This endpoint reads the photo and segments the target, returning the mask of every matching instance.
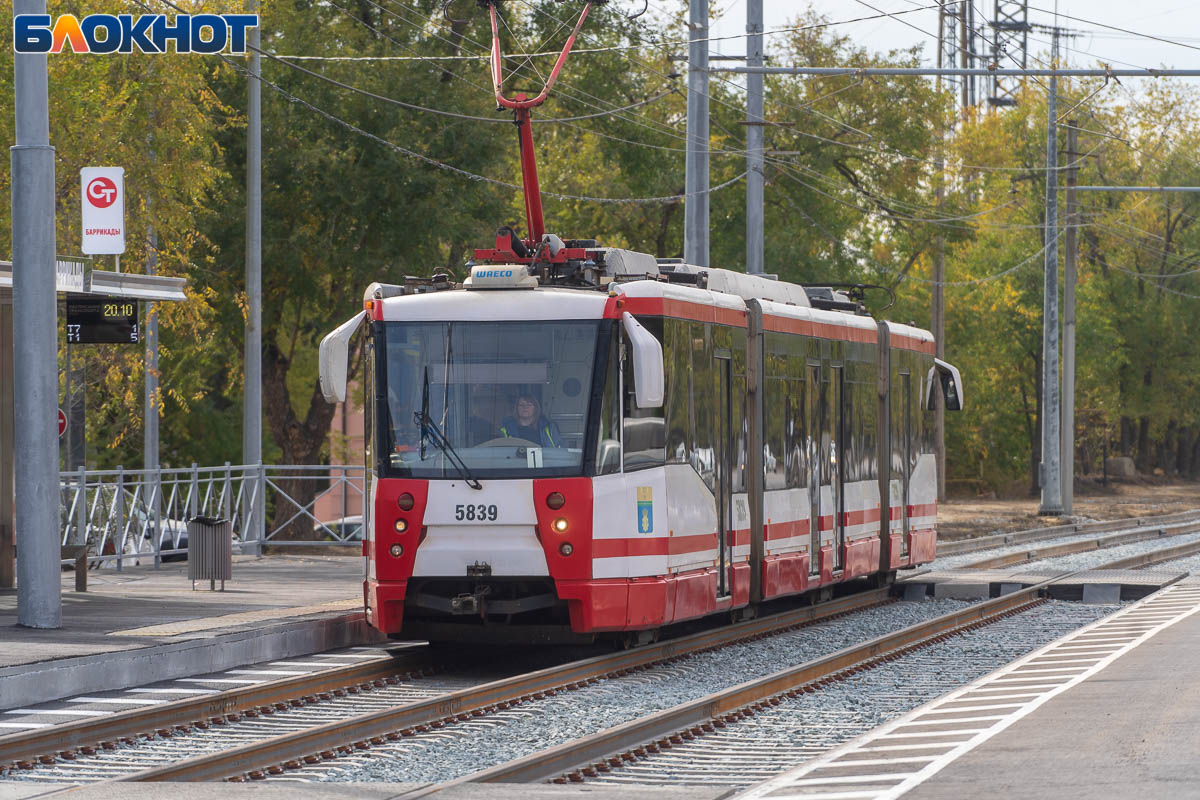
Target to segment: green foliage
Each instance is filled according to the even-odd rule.
[[[512,114],[496,111],[486,60],[395,60],[407,56],[482,56],[491,47],[488,20],[471,2],[432,0],[270,0],[262,9],[262,48],[276,54],[390,58],[385,60],[262,61],[264,395],[268,459],[307,464],[328,458],[332,414],[316,388],[316,348],[323,334],[359,309],[365,286],[445,269],[460,277],[473,247],[489,246],[499,224],[526,228],[520,191],[441,168],[444,164],[503,183],[521,183]],[[895,306],[872,294],[871,307],[891,319],[928,326],[934,254],[944,246],[947,281],[946,294],[946,354],[964,372],[969,410],[947,420],[950,474],[1003,484],[1028,473],[1038,453],[1046,93],[1031,83],[1014,109],[980,112],[952,125],[953,100],[931,81],[915,78],[770,76],[766,81],[766,261],[768,270],[796,282],[866,282],[895,290]],[[141,271],[154,231],[159,272],[189,278],[191,302],[161,307],[164,462],[240,460],[245,229],[245,58],[61,55],[51,58],[52,143],[57,147],[59,253],[78,250],[79,167],[115,163],[126,166],[130,241],[123,268]],[[1077,397],[1083,434],[1136,453],[1146,467],[1200,469],[1200,352],[1197,348],[1200,242],[1194,195],[1095,194],[1081,196]],[[682,255],[683,202],[602,203],[556,197],[645,198],[676,196],[684,191],[686,96],[682,65],[685,2],[630,22],[615,3],[594,8],[569,61],[539,119],[618,114],[534,125],[548,230],[667,256]],[[1080,183],[1200,184],[1200,122],[1194,90],[1162,80],[1138,95],[1097,81],[1062,83],[1059,109],[1079,122]],[[739,269],[745,264],[745,94],[739,80],[712,73],[711,185],[734,182],[711,195],[711,264]],[[90,463],[139,465],[143,365],[140,348],[90,347],[89,425]],[[554,57],[521,53],[558,51],[579,7],[546,0],[515,0],[502,6],[505,92],[539,92]],[[865,66],[918,64],[919,51],[866,52],[808,11],[770,45],[778,63]],[[11,49],[0,48],[0,75],[12,75]],[[0,239],[9,236],[8,205],[0,209]],[[419,108],[434,108],[495,122],[432,114]],[[13,137],[9,115],[0,117],[0,133]],[[188,10],[229,10],[194,0]]]

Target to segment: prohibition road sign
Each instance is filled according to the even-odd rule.
[[[58,433],[59,439],[63,436],[67,428],[67,417],[63,410],[59,407],[57,417]]]

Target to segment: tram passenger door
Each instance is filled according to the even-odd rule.
[[[844,543],[844,494],[843,490],[844,458],[843,412],[844,372],[840,365],[824,369],[819,365],[811,364],[807,366],[806,387],[807,419],[810,427],[806,435],[807,446],[808,480],[810,491],[810,573],[816,575],[820,572],[821,524],[822,517],[830,517],[832,529],[833,570],[843,569]],[[829,486],[829,500],[824,500],[822,489]]]
[[[900,451],[903,461],[903,467],[901,471],[901,489],[902,493],[901,512],[902,525],[901,548],[901,558],[907,558],[909,546],[911,499],[911,474],[913,467],[913,419],[911,373],[904,372],[899,375],[902,394],[900,402],[900,411],[902,415]]]
[[[834,562],[833,569],[837,571],[843,569],[845,534],[845,501],[843,487],[845,464],[844,403],[844,369],[840,366],[833,366],[830,370],[830,413],[825,415],[830,423],[829,434],[828,462],[832,507],[829,511],[833,516],[833,544]]]
[[[809,546],[810,560],[810,574],[815,575],[820,571],[819,555],[820,549],[820,524],[822,509],[821,496],[823,453],[822,443],[827,425],[825,418],[825,385],[822,381],[822,371],[820,365],[811,364],[807,366],[805,388],[806,420],[808,424],[804,433],[806,445],[805,459],[808,471],[807,482],[809,489],[810,511],[810,542]]]
[[[717,397],[716,464],[716,492],[718,527],[718,570],[717,597],[727,597],[731,592],[731,561],[733,540],[732,495],[735,455],[733,412],[733,382],[731,353],[718,351],[716,355],[718,393]]]

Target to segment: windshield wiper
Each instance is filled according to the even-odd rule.
[[[421,427],[422,448],[427,437],[446,457],[459,473],[463,479],[472,489],[481,490],[483,486],[473,475],[465,463],[447,439],[441,429],[436,426],[428,413],[427,396],[422,410],[414,413],[415,422]]]

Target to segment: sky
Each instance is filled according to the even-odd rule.
[[[1094,66],[1099,59],[1115,66],[1200,68],[1200,2],[1176,0],[1142,0],[1136,3],[1113,0],[1060,0],[1057,11],[1086,21],[1059,18],[1058,25],[1080,31],[1080,35],[1070,41],[1068,58],[1072,66]],[[913,10],[933,5],[935,0],[791,0],[764,0],[764,21],[766,30],[785,27],[810,5],[821,15],[831,20],[845,20],[885,12],[912,11],[895,19],[889,18],[839,25],[836,29],[869,50],[881,52],[918,44],[923,45],[923,64],[932,66],[936,56],[936,39],[938,16],[936,8]],[[737,36],[745,33],[745,0],[710,0],[712,36]],[[1055,0],[1028,0],[1030,22],[1053,26]],[[732,39],[712,43],[710,53],[744,54],[744,40]],[[1098,22],[1183,43],[1186,47],[1126,35],[1099,27]],[[1029,54],[1049,52],[1049,36],[1035,33],[1030,35]],[[981,11],[990,17],[996,0],[974,0],[978,20]],[[771,36],[766,36],[767,55],[771,53]],[[661,7],[664,0],[657,0],[651,4]]]

